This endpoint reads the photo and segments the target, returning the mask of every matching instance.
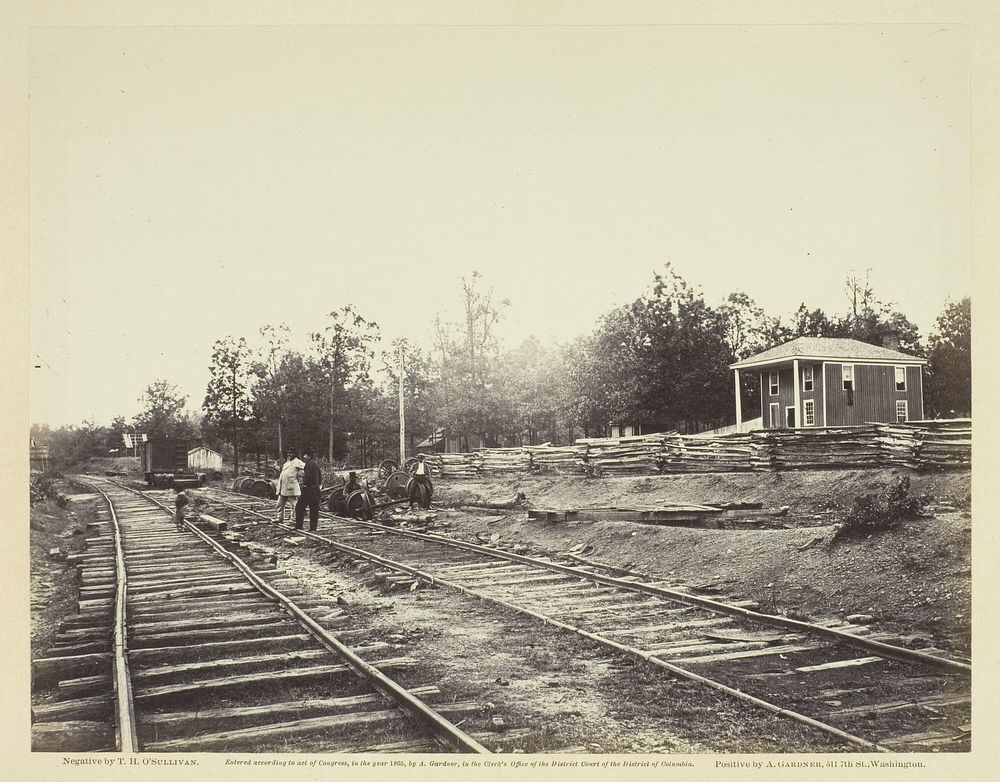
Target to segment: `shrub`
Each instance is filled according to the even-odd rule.
[[[854,497],[854,507],[834,536],[834,540],[846,538],[866,537],[871,534],[898,527],[906,520],[919,517],[924,509],[924,502],[922,498],[909,496],[909,478],[903,475],[885,492]]]

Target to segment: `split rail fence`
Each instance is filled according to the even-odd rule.
[[[766,470],[900,466],[918,470],[944,469],[971,465],[972,419],[951,419],[857,426],[791,430],[781,429],[719,435],[683,435],[673,432],[622,438],[594,438],[577,440],[574,445],[484,449],[469,453],[452,453],[427,455],[434,474],[444,477],[472,477],[483,475],[543,473],[593,475],[631,475]]]

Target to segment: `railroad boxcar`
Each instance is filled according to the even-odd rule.
[[[205,485],[206,474],[191,472],[188,468],[188,444],[186,440],[167,438],[151,439],[143,443],[142,458],[142,467],[145,480],[148,486],[161,485],[171,486],[178,485]]]

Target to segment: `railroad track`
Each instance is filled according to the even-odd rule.
[[[577,558],[529,557],[444,536],[322,514],[321,534],[298,531],[294,533],[341,552],[347,561],[367,560],[379,566],[378,576],[396,588],[422,582],[473,596],[586,638],[622,654],[638,658],[676,676],[694,681],[832,736],[848,746],[874,751],[966,751],[971,745],[970,662],[948,658],[939,649],[907,647],[919,638],[899,638],[873,632],[869,627],[842,622],[811,623],[757,612],[753,603],[734,596],[705,597],[670,582]],[[272,524],[274,503],[212,488],[201,492],[223,513],[241,521],[268,522],[283,538],[292,527]]]
[[[197,751],[419,751],[489,752],[481,742],[452,723],[453,717],[477,724],[479,707],[476,703],[442,703],[442,694],[434,683],[406,682],[419,661],[401,654],[396,645],[373,639],[333,602],[303,599],[295,582],[270,562],[249,565],[190,521],[175,526],[171,509],[147,495],[103,479],[84,479],[103,498],[85,553],[75,556],[81,579],[79,613],[64,622],[50,657],[32,661],[35,688],[54,688],[54,697],[32,709],[34,750]]]

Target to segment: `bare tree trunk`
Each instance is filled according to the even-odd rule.
[[[333,451],[334,435],[333,431],[334,421],[334,384],[333,375],[331,372],[331,381],[329,401],[328,432],[328,458],[331,464],[333,463]]]

